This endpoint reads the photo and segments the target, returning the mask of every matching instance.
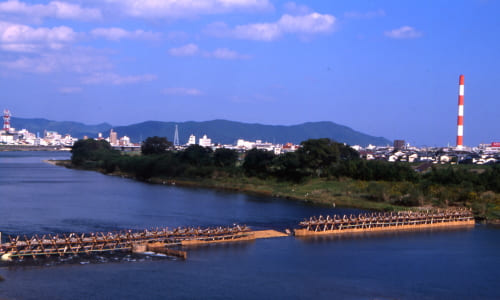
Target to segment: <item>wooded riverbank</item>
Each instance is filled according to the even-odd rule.
[[[436,165],[425,172],[416,171],[415,166],[405,163],[392,163],[381,161],[368,161],[360,159],[358,153],[348,146],[325,139],[311,140],[304,141],[298,151],[277,155],[269,151],[254,149],[241,153],[231,149],[219,148],[214,150],[196,145],[192,145],[183,150],[174,150],[165,138],[153,137],[143,142],[142,155],[129,155],[113,150],[107,142],[90,140],[79,141],[73,146],[71,163],[68,167],[99,171],[103,173],[127,177],[147,182],[165,184],[223,189],[310,202],[316,204],[388,211],[415,208],[430,208],[466,207],[472,209],[477,220],[500,220],[500,165],[488,166],[477,170],[466,165]]]
[[[345,178],[341,180],[335,181],[322,178],[315,178],[299,183],[294,183],[272,179],[265,180],[254,177],[223,177],[201,178],[180,178],[152,177],[145,180],[139,179],[132,174],[121,171],[109,173],[102,169],[92,169],[105,175],[122,177],[142,181],[153,184],[170,185],[185,187],[214,189],[244,193],[261,196],[281,198],[329,207],[344,207],[380,211],[395,211],[413,209],[422,209],[436,207],[447,208],[452,206],[437,206],[430,204],[426,204],[419,206],[402,206],[380,201],[369,200],[375,196],[369,191],[385,189],[396,183],[390,182],[367,182]],[[70,160],[48,160],[47,163],[68,168],[90,170],[72,164]],[[475,212],[476,220],[499,225],[499,218],[485,218]],[[397,183],[393,188],[394,192],[399,188]]]

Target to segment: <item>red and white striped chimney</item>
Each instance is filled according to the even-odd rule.
[[[457,137],[456,148],[460,150],[461,149],[463,149],[463,137],[464,115],[464,75],[460,75],[459,80],[459,87],[458,106],[458,110],[457,131]]]
[[[7,109],[4,110],[4,115],[3,117],[4,121],[3,126],[3,130],[8,133],[9,131],[10,133],[10,119],[11,115],[9,110]]]

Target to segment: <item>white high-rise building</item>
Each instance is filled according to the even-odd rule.
[[[192,134],[191,134],[188,141],[187,145],[189,146],[190,145],[195,145],[196,143],[196,137]]]

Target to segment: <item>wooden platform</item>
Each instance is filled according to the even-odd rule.
[[[285,233],[274,230],[261,230],[259,231],[253,231],[247,232],[245,236],[241,236],[233,238],[221,239],[197,239],[185,240],[181,242],[181,246],[188,246],[221,243],[234,242],[249,241],[258,239],[271,238],[284,237],[289,236]]]
[[[285,233],[274,230],[262,230],[260,231],[254,231],[252,232],[254,235],[256,239],[272,238],[283,237],[289,236]]]

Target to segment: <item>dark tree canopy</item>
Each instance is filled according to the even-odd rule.
[[[313,174],[320,176],[325,174],[326,170],[342,160],[354,160],[359,159],[359,153],[350,147],[340,143],[335,142],[327,138],[322,138],[320,139],[310,139],[301,143],[301,148],[297,149],[297,154],[299,155],[303,168],[307,168]]]
[[[223,148],[218,148],[214,153],[214,162],[216,166],[224,168],[227,167],[234,167],[238,159],[238,154],[235,150]]]
[[[268,176],[272,172],[270,172],[273,160],[275,156],[272,152],[264,150],[256,149],[252,149],[247,152],[244,161],[243,166],[243,170],[244,168],[246,174],[250,176],[256,176],[264,178]]]
[[[278,178],[282,180],[289,180],[293,181],[298,182],[307,176],[306,172],[303,168],[300,159],[299,155],[295,152],[289,152],[276,157],[273,162],[273,174]]]
[[[149,137],[144,141],[143,142],[141,146],[141,151],[143,155],[161,154],[166,152],[167,150],[173,146],[173,144],[166,139],[168,138],[155,136],[153,137]]]
[[[181,157],[182,161],[194,166],[210,165],[212,161],[211,156],[212,152],[213,152],[210,148],[206,147],[203,147],[199,145],[191,145],[182,152]]]
[[[71,151],[72,155],[72,163],[76,165],[82,165],[86,161],[96,161],[100,159],[100,157],[112,152],[112,147],[107,141],[103,140],[86,139],[84,140],[79,140],[76,142],[74,144]]]

